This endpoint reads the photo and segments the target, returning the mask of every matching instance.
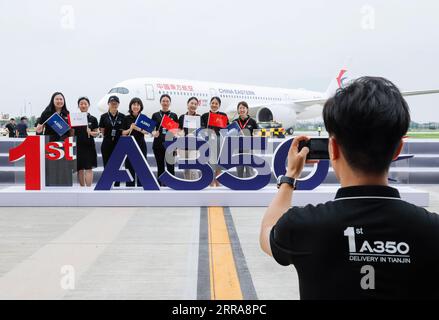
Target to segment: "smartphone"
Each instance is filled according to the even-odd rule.
[[[308,147],[310,151],[307,156],[307,160],[329,160],[328,143],[329,139],[327,138],[311,138],[310,140],[306,141],[301,141],[299,144],[299,152],[304,146]]]

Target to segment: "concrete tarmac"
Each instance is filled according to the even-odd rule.
[[[0,208],[0,299],[212,299],[216,298],[229,299],[235,298],[250,299],[299,299],[298,279],[294,267],[282,267],[260,250],[258,239],[260,222],[266,208],[227,207],[207,208],[194,207],[180,208],[171,207],[155,208],[142,207],[120,208],[14,208]],[[439,212],[439,186],[417,184],[416,188],[430,192],[430,211]]]

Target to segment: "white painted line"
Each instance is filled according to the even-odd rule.
[[[186,280],[185,291],[183,294],[183,300],[196,300],[197,298],[198,265],[199,241],[200,219],[200,211],[197,207],[197,210],[194,210],[192,217],[191,239],[188,245],[188,250],[186,272],[187,277]]]

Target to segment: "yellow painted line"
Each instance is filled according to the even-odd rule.
[[[242,300],[243,296],[240,285],[236,266],[234,260],[232,248],[230,240],[224,215],[224,211],[222,207],[208,207],[208,214],[209,242],[209,258],[211,297],[212,300]]]

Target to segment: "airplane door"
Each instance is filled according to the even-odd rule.
[[[154,86],[150,84],[146,84],[145,86],[146,92],[146,99],[149,100],[153,100],[155,99],[154,92]]]
[[[209,89],[211,97],[216,96],[218,96],[217,90],[213,88],[210,88],[210,91]]]

